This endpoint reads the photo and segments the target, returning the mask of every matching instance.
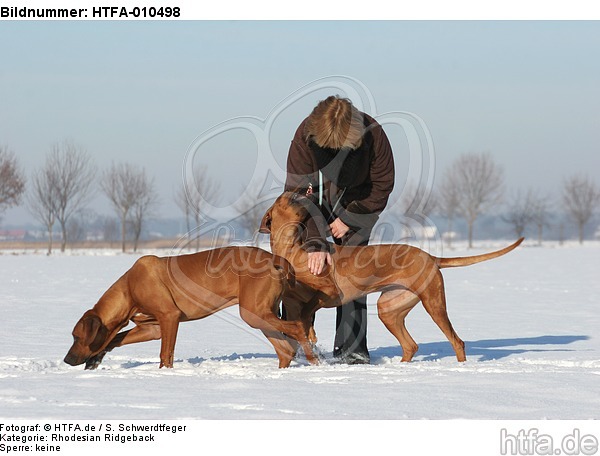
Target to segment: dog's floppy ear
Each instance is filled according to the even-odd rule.
[[[272,207],[267,210],[261,221],[261,224],[259,229],[259,233],[266,234],[270,234],[271,232],[271,225],[272,217],[271,215],[272,211]]]
[[[89,347],[92,352],[99,350],[102,345],[103,345],[108,334],[108,330],[97,315],[90,315],[84,318],[83,322],[85,334],[84,340],[84,344]]]

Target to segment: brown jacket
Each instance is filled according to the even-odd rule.
[[[336,213],[326,222],[331,223],[335,217],[339,217],[354,232],[361,232],[366,239],[388,201],[389,196],[393,189],[395,176],[392,150],[388,139],[382,127],[371,117],[365,114],[366,131],[363,141],[363,147],[357,149],[357,155],[352,160],[350,176],[344,179],[343,186],[326,176],[322,177],[323,189],[322,200],[330,211],[334,208]],[[318,159],[319,149],[307,136],[305,129],[306,118],[298,128],[291,143],[287,161],[287,169],[286,190],[296,190],[304,192],[311,186],[318,199],[319,185],[319,166]],[[307,250],[322,250],[326,233],[313,224],[309,224],[307,232]],[[347,159],[343,166],[346,166],[350,160]]]

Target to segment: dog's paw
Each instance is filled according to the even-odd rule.
[[[86,361],[85,370],[95,370],[101,363],[103,359],[107,352],[102,352],[90,358]]]
[[[95,370],[100,364],[100,362],[90,362],[88,361],[85,366],[84,370]]]

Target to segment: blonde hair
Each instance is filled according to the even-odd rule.
[[[330,96],[326,99],[319,102],[307,119],[306,132],[307,137],[312,140],[320,147],[336,149],[348,148],[355,149],[361,145],[362,141],[362,137],[365,129],[364,125],[363,114],[354,107],[349,99],[343,98],[337,96]]]

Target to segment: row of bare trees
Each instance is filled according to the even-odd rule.
[[[49,234],[49,253],[52,249],[52,232],[57,223],[60,227],[62,252],[68,244],[68,221],[88,203],[94,190],[99,188],[107,196],[120,222],[122,248],[125,252],[127,231],[133,232],[133,249],[137,249],[144,222],[157,204],[158,199],[153,180],[142,167],[129,164],[114,164],[97,178],[97,170],[90,157],[83,148],[69,141],[54,144],[43,165],[32,173],[27,192],[25,190],[26,179],[15,154],[6,147],[0,147],[0,214],[5,210],[21,203],[23,195],[27,193],[27,206],[36,219],[45,226]],[[404,212],[420,211],[426,215],[436,213],[448,219],[448,232],[452,232],[455,220],[460,217],[467,222],[469,246],[472,246],[475,223],[478,217],[491,211],[505,201],[503,220],[512,226],[516,235],[521,237],[528,226],[534,225],[541,240],[551,212],[551,197],[530,189],[514,192],[508,200],[504,200],[505,189],[503,171],[489,153],[471,153],[462,155],[445,170],[438,186],[424,205],[413,203],[422,199],[413,194],[403,207]],[[600,206],[600,189],[592,179],[584,175],[574,175],[563,181],[561,204],[577,227],[580,243],[584,238],[584,229]],[[175,196],[175,201],[185,215],[188,235],[193,233],[192,225],[200,228],[207,211],[201,205],[206,201],[217,202],[220,185],[210,178],[206,169],[199,169],[194,177],[195,186],[180,187]],[[254,232],[262,214],[251,194],[236,209],[240,215],[239,221]]]
[[[541,242],[543,231],[548,225],[552,204],[551,197],[533,189],[517,190],[506,202],[503,170],[494,160],[490,153],[468,153],[461,156],[443,173],[441,181],[422,209],[426,216],[437,212],[448,220],[447,230],[449,234],[453,232],[454,221],[459,217],[463,218],[467,225],[469,247],[472,247],[475,222],[480,216],[500,207],[503,202],[505,206],[502,219],[513,227],[515,233],[518,237],[522,236],[528,226],[533,225],[537,228],[538,241]],[[577,227],[580,244],[583,243],[585,227],[600,207],[600,189],[590,177],[583,175],[574,175],[564,181],[562,191],[562,206]],[[409,211],[414,205],[413,201],[420,199],[415,191],[408,191],[408,198],[402,206]],[[450,243],[453,236],[448,236]]]
[[[405,199],[392,217],[401,218],[409,213],[425,215],[439,214],[448,221],[446,240],[451,244],[456,218],[463,218],[467,226],[469,248],[473,246],[475,223],[481,216],[496,210],[501,214],[501,219],[512,227],[517,237],[523,236],[527,228],[533,225],[537,231],[538,243],[542,241],[544,229],[550,226],[549,221],[556,206],[551,197],[533,189],[521,190],[512,193],[509,199],[505,198],[504,172],[501,166],[497,164],[490,153],[470,153],[459,156],[445,171],[438,186],[428,195],[425,189],[410,183],[404,192]],[[600,189],[589,176],[575,175],[566,179],[563,184],[561,201],[563,208],[577,227],[579,235],[579,242],[583,242],[584,227],[590,222],[594,214],[600,207]],[[250,233],[255,233],[266,208],[257,203],[260,188],[248,189],[235,207],[236,211],[239,215],[236,220]],[[202,209],[201,205],[193,203],[195,193],[190,193],[183,190],[178,195],[177,200],[182,210],[186,211],[186,217],[192,206],[194,213],[199,214]],[[218,190],[218,185],[206,178],[206,170],[202,170],[195,180],[202,193],[212,197]]]
[[[25,193],[28,210],[44,226],[48,233],[48,255],[52,252],[54,226],[58,223],[60,229],[61,251],[65,251],[69,235],[69,222],[77,212],[83,209],[89,202],[98,186],[110,201],[121,222],[122,250],[125,251],[125,246],[127,227],[131,226],[133,233],[133,246],[136,251],[144,222],[157,202],[157,195],[153,179],[148,176],[143,168],[129,164],[114,164],[97,178],[97,169],[90,156],[82,147],[70,141],[66,140],[53,145],[43,165],[32,173],[28,191],[25,192],[25,176],[19,166],[15,155],[5,147],[0,149],[0,210],[19,204]]]

